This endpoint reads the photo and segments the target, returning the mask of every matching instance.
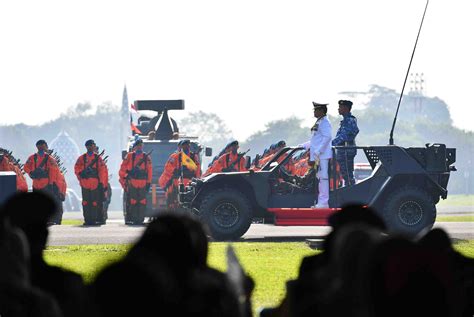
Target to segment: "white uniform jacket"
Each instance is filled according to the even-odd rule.
[[[315,125],[311,128],[312,134],[311,140],[301,145],[306,149],[310,149],[310,161],[315,161],[316,158],[323,159],[332,159],[332,150],[331,146],[332,136],[332,128],[331,124],[328,119],[327,116],[323,116],[316,121]]]

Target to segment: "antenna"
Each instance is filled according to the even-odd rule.
[[[416,40],[411,57],[402,89],[398,103],[396,112],[390,134],[389,143],[389,145],[394,145],[393,135],[396,122],[400,106],[404,91],[407,80],[411,66],[414,55],[419,37],[423,23],[428,5],[429,4],[429,0],[427,0],[425,8],[421,22]]]

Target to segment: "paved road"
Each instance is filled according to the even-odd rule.
[[[50,228],[50,236],[48,242],[49,245],[100,244],[119,244],[132,243],[138,239],[145,228],[144,226],[126,226],[123,222],[123,217],[121,212],[110,212],[109,219],[106,225],[99,227],[69,226],[54,226]],[[270,225],[258,224],[254,224],[240,241],[303,241],[307,239],[315,239],[323,237],[330,231],[330,227],[278,227]],[[434,227],[442,227],[449,233],[452,238],[459,239],[474,239],[474,222],[446,222],[444,223],[436,223]],[[81,213],[65,213],[65,219],[82,219]]]

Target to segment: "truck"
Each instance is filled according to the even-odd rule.
[[[139,111],[151,111],[156,113],[153,117],[149,118],[144,117],[140,118],[137,127],[138,132],[134,135],[130,137],[127,148],[122,151],[122,160],[127,154],[131,150],[133,142],[138,138],[143,139],[143,151],[150,154],[152,165],[152,184],[147,195],[147,206],[143,217],[137,217],[129,212],[126,192],[123,196],[123,211],[126,224],[142,225],[145,217],[151,218],[168,209],[164,190],[158,185],[158,180],[171,153],[177,151],[178,142],[183,139],[191,139],[191,151],[195,153],[199,153],[201,160],[203,155],[208,156],[212,156],[212,148],[204,147],[198,142],[197,137],[189,136],[179,133],[179,127],[175,120],[169,116],[168,111],[173,110],[184,110],[185,106],[184,100],[138,100],[134,101],[135,108]],[[154,132],[154,136],[151,140],[149,136],[150,132]]]
[[[212,174],[202,179],[196,179],[180,192],[180,201],[183,206],[198,216],[208,226],[211,236],[217,240],[235,240],[245,234],[253,222],[262,222],[280,226],[323,226],[328,224],[328,217],[345,206],[356,204],[373,208],[385,222],[389,232],[394,232],[413,236],[433,226],[436,218],[436,205],[441,198],[446,199],[448,193],[447,189],[450,173],[455,170],[456,149],[447,147],[443,144],[427,144],[423,147],[412,147],[406,148],[394,145],[378,146],[356,146],[357,152],[363,152],[370,164],[371,172],[369,176],[353,185],[341,187],[339,183],[340,177],[336,172],[336,160],[331,160],[329,174],[331,187],[330,191],[329,208],[311,208],[317,195],[317,183],[296,177],[289,177],[283,167],[291,158],[299,155],[305,149],[296,147],[287,147],[279,151],[274,158],[257,171]]]

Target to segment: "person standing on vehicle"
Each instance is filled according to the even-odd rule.
[[[45,140],[39,140],[36,142],[37,152],[28,158],[24,166],[25,172],[29,175],[32,180],[33,192],[40,191],[48,192],[52,196],[57,199],[58,206],[62,206],[62,203],[53,187],[62,181],[62,174],[55,159],[47,153],[48,147]],[[59,224],[61,223],[62,212],[57,212],[61,214],[58,218],[57,214],[51,219],[50,224]]]
[[[337,149],[336,154],[336,159],[340,167],[340,171],[343,179],[344,179],[344,186],[353,185],[355,184],[354,173],[353,175],[354,167],[354,158],[357,152],[355,139],[359,131],[357,124],[357,119],[351,114],[352,102],[348,100],[339,100],[339,106],[338,110],[339,114],[343,116],[343,120],[340,122],[340,126],[332,143],[333,146],[349,147],[346,149]]]
[[[125,185],[124,188],[127,198],[127,209],[125,222],[128,223],[139,224],[143,223],[147,201],[147,194],[149,191],[152,178],[152,163],[148,154],[143,152],[143,140],[137,139],[134,143],[134,151],[128,153],[126,157],[122,162],[119,173],[121,179],[120,183]]]
[[[165,192],[167,205],[169,209],[176,210],[179,208],[178,193],[180,182],[186,186],[187,186],[193,178],[200,177],[201,175],[201,171],[197,154],[190,152],[190,140],[185,139],[178,142],[178,150],[171,154],[166,163],[163,172],[158,181],[159,185]]]
[[[104,195],[107,193],[108,177],[107,168],[100,154],[96,153],[96,145],[93,139],[85,141],[85,145],[87,152],[79,156],[75,164],[74,170],[81,187],[82,195],[82,202],[84,221],[84,225],[96,225],[104,223],[102,215],[102,203]]]
[[[313,102],[314,112],[314,117],[318,119],[311,129],[312,135],[311,140],[301,145],[306,149],[309,149],[309,160],[308,162],[309,168],[316,168],[317,170],[316,176],[319,180],[317,204],[315,201],[315,208],[329,208],[329,177],[328,173],[329,161],[332,157],[331,141],[332,137],[332,127],[327,117],[327,104],[322,104]]]

